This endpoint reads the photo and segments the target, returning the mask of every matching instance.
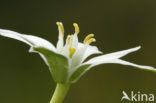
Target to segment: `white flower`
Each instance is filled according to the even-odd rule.
[[[89,70],[93,67],[100,64],[111,63],[115,63],[119,64],[128,65],[140,68],[140,69],[156,71],[156,69],[152,67],[139,65],[122,60],[120,58],[128,54],[129,53],[136,51],[140,49],[140,46],[126,50],[121,51],[113,53],[103,55],[95,57],[87,61],[85,61],[87,57],[88,57],[94,54],[102,54],[102,52],[98,50],[99,49],[95,46],[91,46],[90,44],[95,41],[94,34],[89,34],[84,40],[81,44],[78,40],[79,28],[77,24],[75,23],[73,24],[75,28],[75,33],[71,35],[68,35],[65,44],[64,41],[64,28],[62,23],[61,22],[57,22],[59,33],[58,41],[56,47],[53,44],[46,40],[36,36],[22,34],[12,31],[8,30],[0,29],[0,35],[11,38],[16,39],[23,42],[31,46],[30,52],[34,52],[39,53],[49,67],[51,73],[55,81],[59,83],[72,83],[77,81],[85,72]]]

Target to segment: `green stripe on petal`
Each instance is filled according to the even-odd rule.
[[[33,50],[36,51],[40,53],[44,56],[48,63],[50,71],[52,75],[55,82],[60,83],[66,83],[68,75],[68,59],[65,57],[50,50],[46,49],[42,47],[37,47],[35,48],[34,46]]]
[[[89,69],[90,65],[91,64],[85,64],[87,65],[82,65],[77,68],[76,69],[71,76],[70,75],[69,81],[72,83],[76,82],[86,71],[88,67]]]

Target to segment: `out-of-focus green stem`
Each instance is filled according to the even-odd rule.
[[[50,102],[51,103],[63,103],[63,101],[70,87],[70,84],[65,84],[57,83],[57,85],[54,93]]]

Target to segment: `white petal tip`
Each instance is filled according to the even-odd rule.
[[[141,49],[141,46],[136,46],[138,47],[134,48],[134,50],[138,50]]]
[[[156,72],[156,68],[149,66],[144,66],[144,68],[139,68],[141,69],[149,71]]]
[[[156,71],[156,68],[149,66],[145,66],[145,69],[153,70]]]
[[[142,48],[140,47],[142,46],[138,46],[138,49]]]
[[[103,52],[102,51],[98,51],[98,54],[103,54]]]

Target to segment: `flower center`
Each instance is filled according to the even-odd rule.
[[[78,46],[78,37],[77,36],[79,33],[80,32],[79,27],[77,23],[73,23],[73,25],[75,29],[75,33],[72,35],[67,35],[66,42],[65,46],[66,45],[67,45],[69,53],[69,57],[72,58],[72,57],[76,51],[76,50]],[[86,36],[83,42],[83,43],[87,45],[91,44],[91,43],[96,41],[94,37],[94,34],[90,34]],[[62,41],[64,37],[64,28],[62,23],[60,22],[55,23],[58,25],[59,33],[60,37],[61,35]],[[63,44],[62,45],[65,47]]]

